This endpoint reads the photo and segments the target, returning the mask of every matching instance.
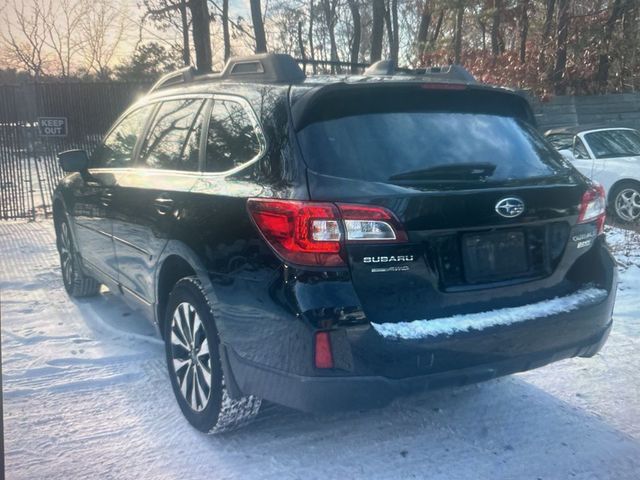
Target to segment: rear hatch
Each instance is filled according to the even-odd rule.
[[[571,267],[564,255],[572,227],[576,224],[583,195],[589,186],[536,132],[528,105],[521,97],[508,92],[461,86],[452,87],[416,84],[340,85],[292,106],[301,150],[306,163],[310,198],[315,201],[381,206],[396,217],[397,239],[378,242],[346,242],[346,251],[353,282],[368,320],[379,323],[426,319],[522,304],[526,300],[534,302],[566,287],[563,274]]]

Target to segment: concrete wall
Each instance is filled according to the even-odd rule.
[[[555,97],[543,103],[536,99],[529,98],[539,124],[540,130],[544,131],[552,127],[592,124],[599,124],[615,126],[625,126],[640,129],[640,93],[595,95],[589,96],[561,96]]]

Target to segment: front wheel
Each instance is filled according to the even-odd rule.
[[[169,374],[175,396],[184,415],[195,428],[206,433],[216,433],[232,430],[242,426],[258,414],[261,402],[259,398],[249,396],[238,399],[231,399],[227,390],[219,352],[219,339],[212,312],[201,284],[196,277],[187,277],[177,282],[169,297],[164,325],[165,350]]]

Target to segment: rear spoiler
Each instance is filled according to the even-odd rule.
[[[533,110],[525,97],[510,90],[475,84],[404,81],[383,81],[373,83],[361,82],[342,82],[324,85],[305,91],[292,91],[291,100],[291,110],[294,129],[298,131],[312,123],[354,115],[373,113],[410,111],[454,111],[474,113],[489,113],[518,118],[535,127],[536,122]]]

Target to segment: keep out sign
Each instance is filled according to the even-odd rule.
[[[41,136],[67,136],[67,117],[38,117],[39,132]]]

